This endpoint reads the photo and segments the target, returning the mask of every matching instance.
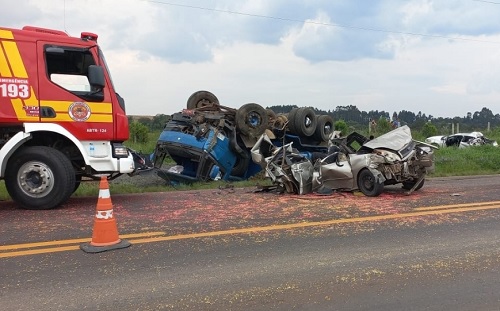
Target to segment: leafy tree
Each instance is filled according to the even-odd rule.
[[[144,125],[149,129],[153,128],[152,127],[152,119],[148,117],[140,117],[137,121],[142,124]]]
[[[425,137],[436,136],[438,131],[437,130],[436,126],[435,126],[430,122],[428,122],[424,124],[422,128],[422,135]]]
[[[156,114],[151,121],[151,130],[162,130],[167,122],[172,118],[168,115],[162,114]]]
[[[131,139],[133,143],[146,143],[148,142],[148,138],[149,128],[145,125],[137,121],[133,121],[132,123],[129,123],[130,139]]]
[[[374,134],[379,135],[384,134],[392,130],[393,129],[391,124],[387,117],[380,117],[377,124],[376,129],[376,133]]]
[[[348,124],[343,120],[337,120],[334,125],[334,129],[338,131],[341,131],[342,136],[347,135],[349,128]]]

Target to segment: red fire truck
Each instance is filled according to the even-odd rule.
[[[97,43],[97,34],[82,32],[79,38],[72,37],[61,31],[28,26],[21,29],[0,28],[0,178],[5,180],[6,189],[15,202],[26,209],[50,209],[64,203],[79,186],[84,177],[97,178],[104,175],[111,179],[125,173],[131,173],[135,170],[133,157],[122,143],[130,137],[124,101],[116,91],[102,52]]]

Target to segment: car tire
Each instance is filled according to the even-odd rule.
[[[365,168],[361,170],[358,176],[357,183],[359,190],[365,195],[370,197],[374,197],[378,196],[382,193],[384,188],[384,184],[377,182],[375,177],[371,171]]]
[[[414,179],[415,180],[407,181],[403,182],[402,184],[402,188],[406,190],[408,190],[412,189],[414,185],[415,185],[418,180]],[[425,180],[426,179],[422,179],[422,180],[419,184],[414,190],[415,191],[416,191],[422,188],[424,184]]]

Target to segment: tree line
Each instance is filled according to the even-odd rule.
[[[384,127],[383,132],[390,130],[390,122],[396,120],[402,125],[407,125],[414,130],[421,131],[430,136],[435,133],[446,134],[451,134],[451,124],[460,124],[460,132],[479,131],[486,131],[488,124],[491,128],[500,127],[500,114],[495,114],[489,109],[485,107],[480,111],[470,112],[464,117],[442,117],[436,118],[421,112],[415,113],[407,110],[395,111],[391,113],[381,110],[361,111],[354,105],[338,106],[333,110],[324,110],[313,108],[317,115],[329,115],[333,117],[337,125],[342,126],[344,130],[353,129],[362,130],[367,129],[370,122],[374,120],[378,123],[379,127]],[[129,116],[130,138],[133,142],[147,142],[149,133],[153,131],[161,131],[170,119],[171,115],[160,114],[150,117],[135,117]],[[299,108],[295,105],[278,105],[265,108],[273,110],[277,114],[281,113],[286,114],[294,108]]]
[[[500,126],[500,114],[495,114],[489,109],[485,107],[480,111],[470,112],[464,117],[444,117],[435,118],[434,116],[425,114],[420,111],[417,113],[405,110],[391,113],[386,111],[372,110],[367,112],[361,111],[355,105],[338,106],[333,110],[326,111],[314,108],[317,114],[326,114],[332,116],[335,121],[342,120],[347,123],[349,127],[358,129],[360,128],[365,129],[371,120],[387,120],[390,122],[397,119],[401,125],[407,125],[413,129],[420,131],[423,130],[425,125],[430,123],[436,128],[438,132],[445,134],[451,134],[451,124],[460,124],[460,131],[469,131],[480,130],[485,131],[489,123],[491,128]],[[278,113],[287,113],[292,109],[298,107],[294,105],[269,106],[268,108]]]

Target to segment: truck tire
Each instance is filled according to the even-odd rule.
[[[296,134],[296,132],[294,124],[295,116],[298,110],[298,108],[292,108],[290,112],[289,112],[287,117],[288,121],[288,122],[287,126],[290,133],[295,134]]]
[[[187,109],[193,109],[206,107],[208,106],[219,105],[219,101],[217,97],[212,93],[208,91],[197,91],[190,96],[187,101]]]
[[[269,126],[268,115],[267,111],[263,107],[258,104],[254,103],[248,103],[239,108],[236,113],[235,119],[237,127],[242,134],[249,137],[254,137],[256,138],[263,134]]]
[[[375,176],[367,168],[361,170],[358,176],[357,184],[360,191],[366,196],[370,197],[374,197],[379,196],[382,192],[384,188],[384,183],[377,183]]]
[[[248,169],[250,162],[250,158],[249,154],[248,157],[244,157],[240,155],[238,155],[234,166],[231,171],[231,176],[241,177],[245,177],[244,176]]]
[[[294,123],[294,127],[295,133],[299,136],[303,136],[308,137],[313,135],[316,129],[317,121],[315,113],[313,109],[308,107],[299,108],[291,121]]]
[[[5,180],[5,184],[8,192],[14,201],[26,209],[41,210],[54,208],[63,203],[71,196],[76,185],[75,172],[69,159],[61,152],[55,149],[44,146],[37,146],[33,147],[26,147],[18,150],[10,159],[7,166]]]
[[[319,141],[323,141],[326,142],[329,140],[330,136],[334,129],[334,122],[333,118],[329,115],[321,115],[317,117],[317,125],[315,131],[313,135],[313,138]]]
[[[283,131],[286,123],[287,123],[288,119],[286,115],[282,114],[278,114],[275,119],[275,120],[272,125],[273,125],[273,128]]]

